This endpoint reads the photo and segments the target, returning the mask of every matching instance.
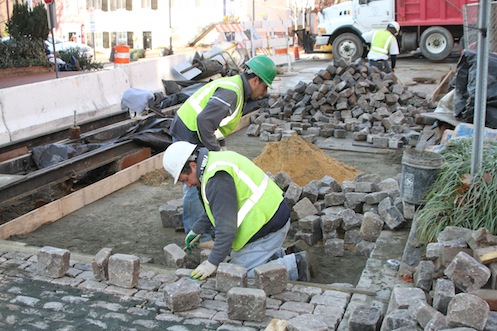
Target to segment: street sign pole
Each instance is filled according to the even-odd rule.
[[[95,17],[94,12],[93,1],[91,1],[91,7],[89,8],[90,24],[90,30],[92,34],[92,43],[94,54],[93,58],[96,62],[96,56],[95,37],[96,26],[95,23]]]
[[[54,28],[58,27],[57,26],[56,13],[56,9],[55,5],[54,0],[44,0],[45,4],[46,3],[48,26],[51,32],[53,54],[56,78],[58,78],[58,70],[57,55],[55,47]]]

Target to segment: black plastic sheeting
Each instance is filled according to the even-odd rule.
[[[473,123],[474,119],[476,86],[477,62],[477,53],[471,51],[465,50],[458,63],[456,71],[455,83],[454,112],[455,117],[464,122],[469,123]],[[488,77],[487,84],[487,94],[485,127],[497,129],[497,54],[493,53],[489,53]]]
[[[119,142],[125,140],[131,140],[139,145],[149,147],[151,148],[153,154],[157,154],[163,151],[172,143],[172,139],[169,133],[169,129],[172,119],[162,118],[156,118],[152,117],[141,121],[136,125],[128,130],[125,134],[121,135],[115,142]]]
[[[162,118],[152,118],[143,119],[125,133],[113,140],[107,141],[101,144],[90,143],[50,144],[39,146],[32,148],[32,158],[39,170],[56,164],[102,147],[114,144],[123,141],[130,140],[141,146],[150,147],[153,154],[157,154],[163,151],[172,143],[172,139],[168,132],[172,119]]]
[[[75,143],[71,144],[51,144],[34,147],[32,149],[32,158],[39,170],[40,169],[45,168],[54,165],[58,163],[72,158],[102,147],[102,144],[84,144]]]

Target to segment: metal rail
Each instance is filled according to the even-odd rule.
[[[0,205],[10,203],[14,200],[28,196],[46,187],[58,184],[81,174],[98,168],[120,159],[136,150],[144,148],[129,140],[99,148],[95,150],[59,163],[53,166],[29,173],[18,180],[10,183],[1,188],[0,201]]]
[[[53,132],[42,135],[37,137],[24,140],[18,141],[12,144],[0,146],[0,160],[2,154],[22,148],[26,147],[28,149],[38,146],[61,141],[69,137],[69,127],[60,131]],[[108,125],[121,122],[129,118],[129,112],[124,112],[126,113],[121,113],[89,122],[77,123],[80,128],[81,132],[89,132]]]

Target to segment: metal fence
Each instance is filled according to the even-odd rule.
[[[479,4],[470,4],[463,7],[464,29],[464,42],[465,48],[471,49],[475,46],[478,39],[478,26]],[[491,12],[487,38],[488,38],[488,52],[497,52],[497,1],[492,1],[490,4],[490,8]],[[474,51],[478,51],[475,48]]]

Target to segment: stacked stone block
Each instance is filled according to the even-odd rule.
[[[46,246],[38,250],[37,257],[37,265],[38,273],[45,276],[54,278],[58,278],[63,277],[68,270],[69,269],[70,251],[63,249],[53,247],[49,246]]]
[[[192,280],[188,278],[184,277],[171,284],[166,285],[164,291],[164,300],[167,307],[169,309],[173,312],[180,312],[190,310],[195,308],[200,305],[202,300],[200,296],[201,293],[200,282],[196,280]]]
[[[132,288],[137,286],[140,267],[140,261],[138,257],[132,255],[124,254],[115,254],[109,257],[109,283],[118,286],[125,288]]]
[[[166,261],[166,266],[176,268],[180,268],[184,266],[186,258],[187,255],[185,251],[176,244],[172,243],[165,246],[163,249],[165,255]]]
[[[260,289],[264,291],[267,295],[271,295],[280,293],[286,290],[288,277],[288,273],[285,267],[282,265],[274,263],[269,263],[259,266],[254,269],[254,277],[255,287]]]
[[[234,287],[229,290],[227,294],[228,312],[229,318],[236,320],[254,321],[259,322],[264,320],[266,312],[266,293],[260,289]]]
[[[182,203],[182,199],[178,199],[169,201],[165,204],[160,206],[159,209],[162,225],[165,228],[172,228],[178,230],[183,228],[182,217],[182,212],[183,208]]]
[[[219,291],[228,292],[231,288],[236,287],[247,287],[247,269],[243,267],[236,265],[224,262],[219,264],[216,274],[216,289]]]
[[[92,260],[92,267],[94,278],[97,280],[108,280],[109,276],[108,267],[109,263],[109,259],[112,254],[112,248],[102,248],[95,256]]]

